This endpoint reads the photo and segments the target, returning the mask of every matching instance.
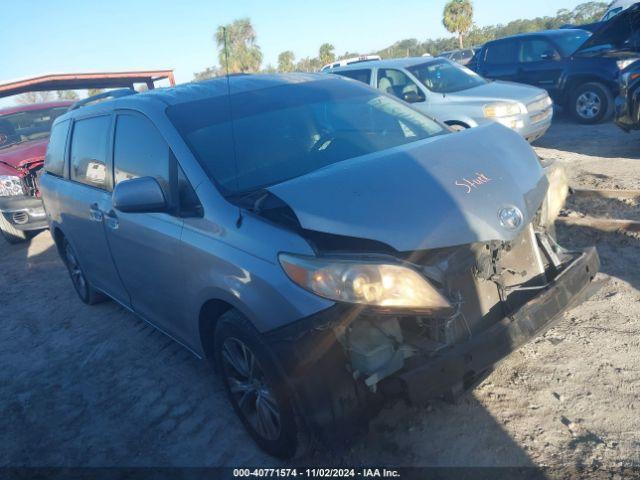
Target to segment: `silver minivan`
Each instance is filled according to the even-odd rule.
[[[495,122],[453,135],[449,129],[403,103],[360,83],[332,75],[294,74],[277,76],[242,75],[127,96],[74,110],[55,120],[40,185],[51,232],[79,298],[88,305],[110,298],[185,346],[198,357],[214,359],[234,410],[257,443],[273,456],[288,457],[317,440],[333,446],[361,432],[380,406],[401,397],[417,401],[460,394],[484,377],[499,360],[548,327],[564,311],[585,296],[600,264],[595,249],[568,252],[555,242],[551,226],[560,207],[558,188],[549,180],[531,147],[516,133]]]
[[[531,143],[540,138],[550,127],[553,115],[553,104],[547,92],[539,88],[518,83],[486,80],[470,69],[444,58],[432,58],[417,57],[383,60],[366,64],[329,69],[326,73],[333,73],[360,81],[412,104],[416,108],[457,130],[475,127],[495,121],[515,130]]]

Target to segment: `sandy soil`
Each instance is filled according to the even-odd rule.
[[[280,463],[262,454],[248,438],[224,397],[221,385],[206,363],[193,358],[188,352],[112,302],[88,308],[78,301],[48,233],[39,234],[29,246],[0,246],[0,465],[59,466],[235,466],[239,465],[274,466]],[[637,237],[615,233],[606,234],[586,228],[567,227],[559,229],[559,237],[569,246],[597,244],[602,258],[601,288],[591,299],[566,314],[557,326],[504,361],[479,387],[454,405],[441,403],[420,407],[398,404],[386,410],[372,423],[370,434],[338,456],[320,452],[297,463],[366,465],[519,466],[563,466],[612,467],[640,465],[640,321],[638,317],[640,278]],[[610,124],[588,127],[558,121],[536,147],[541,156],[565,163],[574,186],[609,188],[640,188],[640,134],[625,135]],[[601,211],[624,218],[640,218],[638,205],[613,200]],[[570,210],[589,209],[590,205],[571,205]]]

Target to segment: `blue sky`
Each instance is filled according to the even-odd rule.
[[[414,37],[421,40],[449,35],[441,25],[441,13],[446,0],[404,0],[400,1],[328,0],[319,1],[301,0],[196,0],[190,1],[136,0],[75,1],[69,0],[0,0],[2,11],[0,18],[0,45],[4,46],[0,60],[0,82],[45,73],[122,70],[156,68],[175,68],[177,82],[190,81],[194,73],[217,63],[217,54],[212,37],[217,26],[248,15],[254,24],[264,56],[264,63],[276,63],[278,53],[291,48],[297,57],[315,56],[321,42],[332,42],[338,54],[347,51],[367,52],[382,48],[400,39]],[[559,8],[574,8],[581,0],[538,0],[534,1],[474,0],[476,24],[480,26],[507,22],[513,19],[555,14]]]

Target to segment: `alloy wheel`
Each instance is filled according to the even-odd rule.
[[[259,435],[268,440],[276,440],[279,436],[282,428],[280,410],[272,390],[268,384],[261,366],[255,355],[247,345],[239,339],[231,337],[224,341],[222,350],[223,368],[233,400],[248,422]]]
[[[576,101],[576,110],[578,114],[581,117],[589,120],[595,118],[600,113],[602,106],[602,100],[596,92],[590,91],[586,91],[579,96]]]
[[[78,293],[82,298],[86,298],[88,295],[88,285],[75,254],[68,242],[65,249],[66,262],[73,283]]]

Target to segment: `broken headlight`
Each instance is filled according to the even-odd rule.
[[[24,195],[24,192],[20,178],[16,176],[4,175],[0,175],[0,197]]]
[[[626,59],[618,60],[616,63],[619,70],[623,70],[625,69],[638,60],[638,58],[630,58]]]
[[[280,254],[279,260],[283,268],[291,280],[302,287],[322,297],[335,301],[380,307],[413,309],[430,311],[451,308],[449,302],[419,273],[405,266],[367,261],[347,260],[297,256],[289,254]]]

